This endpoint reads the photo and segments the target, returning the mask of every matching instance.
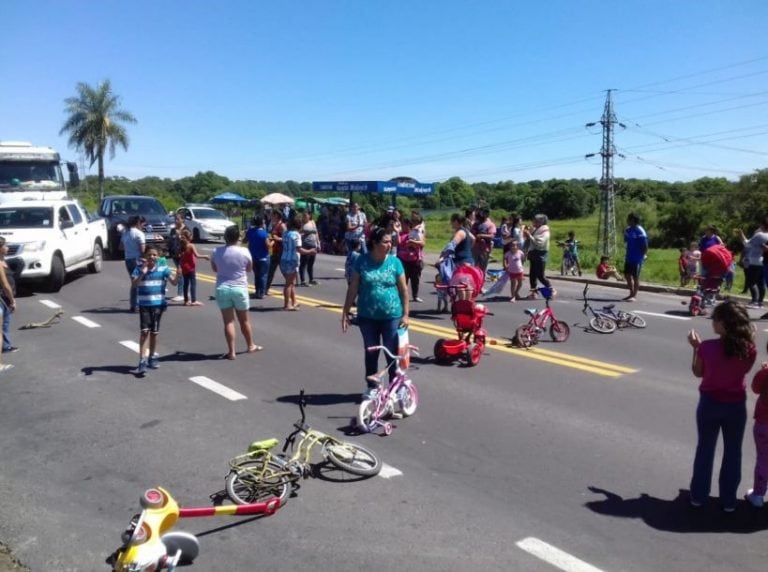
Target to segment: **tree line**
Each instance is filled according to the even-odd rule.
[[[768,168],[732,181],[722,178],[703,178],[688,182],[671,182],[641,179],[617,179],[616,184],[616,220],[620,229],[629,211],[639,214],[651,237],[653,247],[675,247],[684,246],[699,235],[704,225],[713,224],[719,228],[724,238],[729,240],[733,228],[742,228],[748,233],[757,226],[768,212]],[[422,210],[449,209],[462,210],[471,206],[484,205],[496,212],[516,213],[528,220],[536,213],[544,213],[555,220],[594,216],[599,211],[601,192],[597,179],[566,179],[467,183],[457,176],[436,184],[436,193],[423,197],[398,197],[398,205],[403,209],[417,208]],[[210,171],[178,179],[149,177],[133,180],[121,177],[104,178],[104,195],[135,194],[156,196],[170,211],[188,203],[205,203],[221,192],[233,192],[254,201],[272,192],[279,192],[296,198],[319,196],[312,193],[311,183],[292,181],[274,182],[250,180],[234,180]],[[98,201],[97,177],[88,177],[76,194],[87,207],[94,209]],[[354,197],[366,211],[374,213],[387,206],[392,197],[359,194]]]

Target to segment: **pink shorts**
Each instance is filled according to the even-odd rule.
[[[524,278],[524,273],[520,272],[521,273],[508,273],[509,279],[512,280],[523,280]]]

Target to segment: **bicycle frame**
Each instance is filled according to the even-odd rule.
[[[371,400],[374,405],[374,409],[371,413],[371,419],[372,425],[383,428],[386,435],[390,434],[392,430],[392,424],[384,420],[390,413],[394,413],[395,403],[398,398],[398,392],[408,384],[412,382],[400,365],[405,357],[392,354],[385,346],[373,346],[366,349],[370,352],[382,350],[391,361],[380,371],[374,377],[378,380],[381,387],[376,393],[375,397]],[[395,367],[395,377],[386,387],[382,382],[384,375],[393,367]],[[418,355],[418,350],[416,346],[409,345],[409,350]],[[370,426],[366,426],[366,430],[373,430]]]
[[[527,309],[526,311],[530,316],[528,325],[544,330],[549,325],[557,321],[557,317],[556,316],[551,308],[549,299],[545,299],[545,307],[542,311],[535,310],[530,313]]]

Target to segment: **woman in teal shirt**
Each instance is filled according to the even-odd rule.
[[[356,298],[358,312],[357,321],[362,335],[365,355],[365,371],[368,393],[378,390],[376,380],[372,376],[377,373],[379,352],[368,352],[366,348],[377,345],[382,345],[388,348],[393,354],[397,354],[398,338],[397,331],[400,326],[407,327],[409,310],[407,290],[403,266],[397,257],[388,255],[391,248],[391,234],[385,228],[377,227],[371,233],[368,246],[368,252],[357,259],[352,269],[351,281],[348,288],[341,319],[342,331],[345,332],[349,329],[351,308]],[[389,372],[391,382],[394,376],[394,367]],[[388,364],[392,360],[387,358]]]

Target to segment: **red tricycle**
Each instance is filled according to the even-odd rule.
[[[484,279],[482,270],[469,266],[460,266],[454,273],[448,285],[438,285],[437,288],[445,290],[451,301],[451,316],[457,331],[458,338],[454,340],[439,339],[434,346],[434,358],[437,363],[446,364],[456,359],[465,358],[468,366],[474,366],[478,364],[485,348],[487,332],[483,327],[483,319],[490,313],[483,304],[476,303],[476,298],[480,294]]]

